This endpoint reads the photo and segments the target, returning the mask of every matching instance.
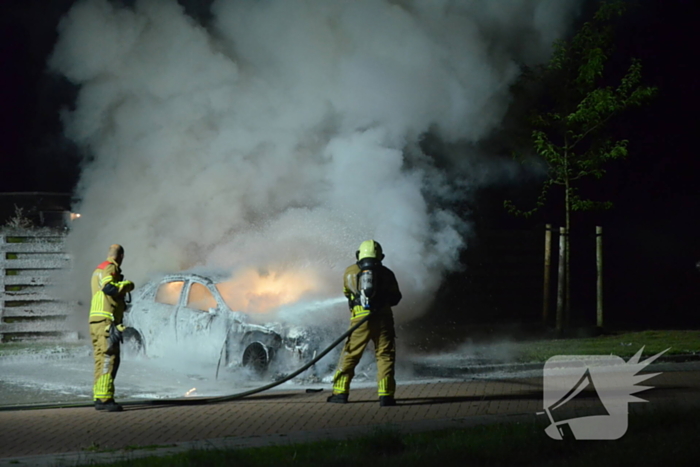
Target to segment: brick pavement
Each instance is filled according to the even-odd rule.
[[[375,388],[353,390],[348,405],[329,404],[324,401],[330,392],[308,393],[302,391],[270,392],[240,400],[215,404],[178,406],[128,406],[123,413],[100,413],[91,408],[73,408],[9,411],[0,412],[0,465],[16,464],[19,460],[24,465],[74,465],[78,462],[93,462],[106,457],[110,459],[168,453],[198,447],[237,447],[344,437],[365,433],[378,426],[392,425],[400,429],[418,430],[486,423],[507,419],[524,418],[532,420],[542,408],[542,377],[508,379],[480,379],[401,385],[397,390],[398,407],[379,409]],[[700,403],[700,371],[672,371],[657,376],[644,383],[656,387],[638,395],[652,404],[632,404],[639,406],[659,407],[671,404]],[[129,450],[135,446],[161,446],[157,451]],[[573,409],[587,406],[587,398],[583,397]],[[99,454],[101,450],[117,450],[109,453]]]

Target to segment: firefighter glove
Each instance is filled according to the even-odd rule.
[[[130,292],[134,289],[134,285],[133,282],[127,280],[125,281],[119,282],[118,285],[120,293],[125,294]]]
[[[123,332],[124,326],[120,324],[121,325],[116,325],[113,323],[108,326],[109,333],[108,336],[108,349],[106,353],[109,355],[113,355],[117,353],[119,349],[119,344],[123,342]]]

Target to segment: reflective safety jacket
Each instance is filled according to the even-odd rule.
[[[388,268],[380,264],[373,269],[375,275],[376,285],[376,291],[373,298],[370,300],[371,310],[366,310],[361,305],[354,303],[359,294],[358,277],[361,268],[355,263],[347,268],[344,275],[344,295],[348,298],[352,315],[351,318],[365,316],[371,312],[376,315],[391,314],[392,312],[391,307],[395,306],[400,302],[402,295],[399,289],[398,283],[393,272]]]
[[[108,319],[117,324],[122,324],[123,316],[126,307],[124,299],[124,295],[131,290],[130,282],[124,280],[119,266],[114,259],[108,259],[97,266],[92,275],[91,282],[92,296],[89,319],[90,323],[97,322]]]

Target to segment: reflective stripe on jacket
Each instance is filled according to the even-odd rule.
[[[123,279],[119,265],[112,259],[108,259],[97,266],[92,275],[91,282],[92,296],[89,319],[90,322],[97,322],[105,319],[109,319],[117,324],[121,324],[125,307],[124,298],[119,294],[114,297],[108,295],[103,292],[103,288],[109,283],[121,290],[121,283]]]

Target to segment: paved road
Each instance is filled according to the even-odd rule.
[[[330,438],[343,438],[369,432],[375,427],[389,424],[406,431],[465,426],[506,420],[543,418],[535,412],[542,411],[543,377],[521,378],[457,380],[420,384],[400,385],[397,391],[398,407],[379,408],[374,388],[354,390],[348,405],[329,404],[324,401],[330,392],[310,393],[303,391],[264,393],[241,400],[216,404],[177,406],[130,406],[122,413],[102,413],[90,408],[66,408],[0,412],[0,465],[74,465],[78,462],[95,462],[103,459],[132,458],[145,455],[164,454],[195,448],[258,446],[274,443],[302,442]],[[700,372],[696,365],[684,371],[666,371],[642,384],[656,387],[637,395],[649,400],[649,404],[632,404],[631,410],[652,410],[671,405],[700,404]],[[569,406],[573,414],[598,401],[594,393],[585,393]],[[161,446],[155,450],[132,450],[134,446]],[[100,450],[116,450],[105,454]]]

